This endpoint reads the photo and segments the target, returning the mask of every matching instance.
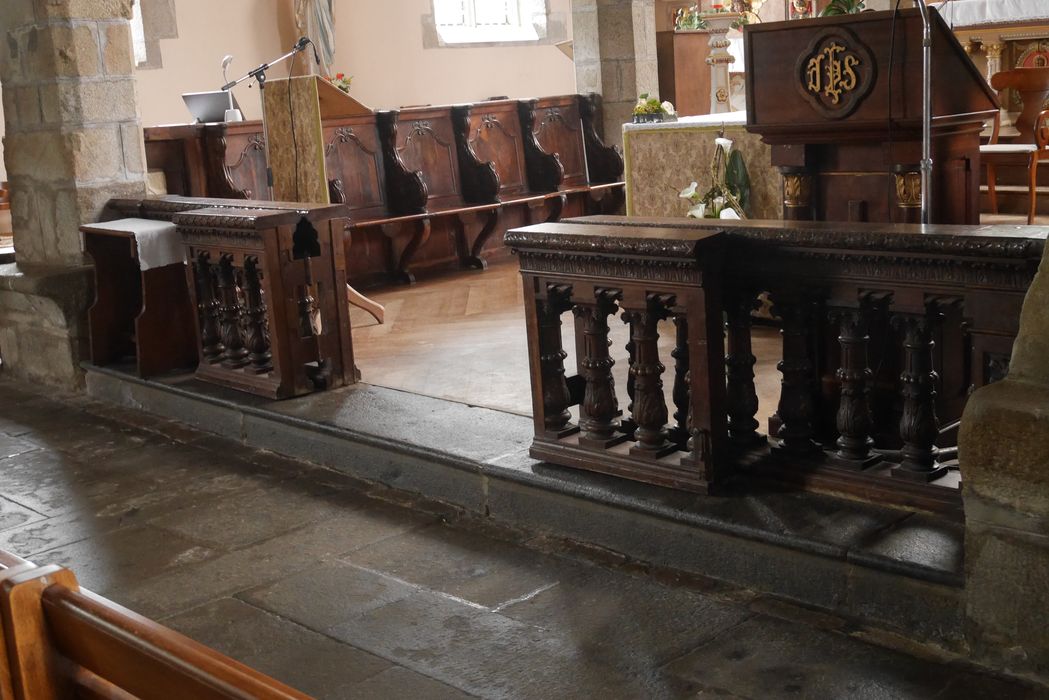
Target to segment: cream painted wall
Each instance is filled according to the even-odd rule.
[[[391,108],[411,104],[440,104],[474,101],[497,95],[516,97],[555,95],[575,92],[575,73],[572,61],[554,45],[468,48],[423,48],[422,17],[431,13],[431,0],[336,0],[336,62],[338,69],[354,77],[352,95],[372,108]],[[549,10],[571,21],[571,0],[549,0]]]
[[[430,0],[336,0],[337,68],[354,76],[353,96],[373,108],[389,108],[409,104],[436,104],[479,100],[493,95],[532,96],[563,94],[576,91],[572,61],[553,45],[502,47],[423,49],[423,16],[430,13]],[[235,54],[229,77],[235,77],[286,50],[279,36],[279,0],[176,0],[178,38],[160,41],[164,68],[138,71],[138,83],[142,123],[146,126],[191,121],[179,96],[184,92],[217,89],[221,84],[220,62],[225,53]],[[240,86],[235,92],[247,119],[259,117],[258,90]],[[551,11],[571,22],[571,0],[550,0]],[[287,67],[274,68],[272,77],[287,77]]]
[[[192,121],[180,97],[182,93],[218,89],[223,83],[220,64],[224,55],[232,53],[235,57],[229,71],[231,79],[283,53],[278,30],[277,0],[176,0],[178,38],[160,41],[163,68],[138,71],[139,106],[143,125],[148,126]],[[234,91],[247,119],[258,118],[261,112],[257,88],[248,88],[245,83]],[[271,78],[287,77],[287,64],[273,69]]]

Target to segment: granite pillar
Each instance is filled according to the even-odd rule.
[[[605,142],[622,145],[622,124],[630,121],[633,108],[640,94],[658,95],[658,72],[656,46],[655,0],[573,0],[573,36],[577,89],[580,93],[595,92],[602,94],[604,134]]]
[[[132,0],[5,0],[0,6],[0,83],[3,89],[5,130],[4,158],[10,184],[16,263],[0,267],[0,349],[6,370],[31,380],[73,386],[80,384],[79,362],[86,338],[84,313],[90,300],[91,272],[82,252],[78,226],[95,220],[107,200],[115,196],[136,197],[145,195],[145,156],[137,105],[130,26]]]
[[[1014,346],[1008,378],[977,390],[967,405],[961,425],[960,452],[966,520],[966,590],[969,643],[974,656],[982,662],[1049,680],[1049,409],[1049,267],[1044,260],[1024,302],[1020,330]]]

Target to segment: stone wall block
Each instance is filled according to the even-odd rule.
[[[1046,593],[1049,589],[1049,537],[969,522],[966,540],[967,578],[966,587],[971,643],[975,654],[986,662],[1019,672],[1049,677],[1049,607],[1045,603]]]
[[[136,121],[135,123],[125,123],[120,126],[121,139],[124,167],[128,175],[138,175],[143,174],[147,171],[143,132],[140,126]]]
[[[135,85],[133,77],[86,81],[69,80],[41,86],[41,102],[43,119],[47,123],[101,123],[138,120]]]
[[[54,24],[31,28],[28,34],[24,56],[24,69],[26,78],[43,79],[54,77],[85,77],[97,75],[100,71],[100,53],[98,41],[94,26],[90,24]]]
[[[83,130],[69,134],[70,149],[74,177],[79,182],[119,179],[124,177],[124,161],[121,140],[121,130],[119,125],[107,125]]]
[[[5,141],[5,161],[9,175],[24,175],[36,181],[66,181],[73,177],[72,164],[69,159],[69,138],[53,131],[30,131],[7,134]]]
[[[623,7],[617,6],[601,10],[599,17],[599,45],[602,60],[633,60],[635,51],[633,26],[631,10],[629,6]]]
[[[9,112],[13,113],[19,129],[31,128],[40,125],[42,118],[39,90],[36,86],[13,86],[4,91],[11,93],[10,105],[5,99],[5,114]]]
[[[133,73],[135,67],[133,54],[132,39],[129,24],[122,23],[104,23],[99,25],[102,47],[103,62],[105,73],[112,75],[127,75]]]
[[[121,18],[131,20],[133,0],[33,0],[38,18],[43,20],[58,19],[84,19],[88,20]]]

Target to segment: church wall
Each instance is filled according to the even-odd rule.
[[[409,104],[432,104],[480,100],[493,95],[530,96],[562,94],[576,91],[572,61],[553,44],[467,48],[424,48],[424,17],[431,12],[430,0],[401,0],[397,2],[359,2],[355,0],[336,0],[336,69],[354,77],[352,94],[372,108],[391,108]],[[184,92],[217,89],[222,83],[220,64],[224,54],[236,56],[229,73],[231,79],[282,53],[287,48],[279,30],[289,22],[276,2],[257,0],[175,0],[178,38],[160,40],[162,68],[138,70],[138,85],[142,123],[146,126],[190,121],[180,96]],[[260,117],[257,89],[241,86],[234,91],[247,119]],[[550,10],[556,19],[570,24],[571,0],[550,0]],[[286,66],[274,68],[271,78],[287,77]],[[295,30],[283,27],[285,35]]]
[[[353,95],[372,108],[393,108],[405,105],[477,101],[499,95],[519,97],[575,93],[575,73],[572,61],[554,45],[504,46],[472,48],[424,48],[423,18],[431,12],[431,0],[401,0],[397,2],[356,2],[352,0],[336,0],[336,69],[353,76]],[[552,15],[566,23],[571,21],[571,0],[550,0],[548,7]]]
[[[224,55],[233,54],[235,58],[229,70],[230,80],[283,53],[278,28],[276,3],[259,0],[176,0],[175,6],[178,29],[177,39],[160,39],[162,69],[140,69],[137,74],[140,110],[143,126],[186,122],[192,120],[181,99],[181,93],[219,89],[223,83],[221,62]],[[261,110],[257,89],[241,86],[234,92],[247,119],[260,118]],[[287,77],[287,67],[274,68],[271,77],[279,78]]]

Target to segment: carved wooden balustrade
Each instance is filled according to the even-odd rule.
[[[955,434],[970,391],[1005,375],[1023,299],[1041,258],[1048,229],[1025,228],[772,222],[696,222],[592,217],[510,231],[505,241],[519,255],[525,285],[536,429],[532,455],[548,461],[696,491],[710,491],[734,477],[757,477],[874,500],[943,511],[960,510]],[[759,405],[751,334],[760,294],[768,293],[782,340],[781,389],[775,408]],[[609,372],[608,319],[618,313],[630,326],[628,387],[617,393]],[[565,376],[560,334],[563,315],[574,312],[579,376]],[[658,320],[674,320],[673,368],[664,387]],[[572,423],[569,409],[576,405],[579,418]]]
[[[274,398],[284,398],[355,383],[359,379],[353,358],[350,318],[345,300],[346,270],[342,240],[346,206],[178,197],[139,200],[110,200],[102,219],[133,217],[173,221],[186,249],[189,294],[197,311],[199,360],[196,376],[202,380]]]
[[[697,229],[673,231],[644,228],[598,229],[577,224],[544,224],[507,233],[506,242],[520,255],[525,295],[536,435],[531,454],[549,461],[701,492],[718,479],[719,456],[726,444],[725,415],[711,409],[724,405],[723,353],[708,351],[707,337],[719,336],[721,323],[720,278],[722,243],[717,232]],[[614,362],[609,352],[610,319],[618,315],[630,326],[630,368],[625,393],[617,390],[612,373]],[[674,367],[667,377],[673,386],[674,421],[670,426],[664,388],[665,368],[658,344],[658,322],[673,318],[678,338]],[[566,378],[561,324],[570,311],[574,318],[579,375]],[[573,424],[569,407],[580,405],[580,419]]]

